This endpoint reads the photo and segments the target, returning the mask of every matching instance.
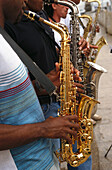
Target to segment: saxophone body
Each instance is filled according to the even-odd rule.
[[[84,66],[84,70],[83,71],[85,79],[84,80],[87,91],[87,95],[95,99],[96,100],[98,100],[98,91],[99,81],[102,74],[107,72],[107,70],[99,65],[93,62],[87,61],[86,61]],[[93,115],[96,113],[97,109],[97,104],[96,104],[93,109],[92,114]],[[98,55],[99,50],[97,53]]]

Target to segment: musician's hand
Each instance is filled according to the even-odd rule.
[[[57,63],[55,63],[56,68],[51,71],[47,74],[47,76],[57,88],[57,93],[59,91],[60,83],[60,73],[59,64]],[[33,79],[32,83],[36,92],[36,93],[38,96],[43,95],[47,95],[48,94],[45,89],[41,88],[41,91],[36,85],[36,81],[34,80]]]
[[[79,77],[80,72],[80,70],[79,72],[76,68],[75,69],[71,63],[71,73],[72,73],[74,77],[73,77],[75,81],[77,81],[81,82],[82,80],[80,76]]]
[[[78,44],[79,44],[79,50],[82,51],[85,49],[90,49],[90,45],[89,42],[88,42],[82,37],[80,37],[80,40]]]
[[[99,25],[96,25],[96,32],[99,33],[100,31],[100,29]]]
[[[80,45],[79,50],[82,51],[83,54],[88,58],[88,57],[90,54],[92,48],[96,49],[99,47],[94,45],[89,44],[89,42],[88,42],[83,38],[81,36],[81,40],[79,42],[79,47]]]
[[[77,87],[77,92],[80,93],[84,93],[84,85],[83,85],[79,83],[74,82],[74,87]]]
[[[92,48],[93,49],[98,49],[98,46],[92,45],[90,43],[90,49],[85,50],[87,49],[83,50],[84,55],[88,58],[90,54]]]
[[[58,89],[60,85],[60,72],[59,63],[56,62],[55,64],[56,68],[51,71],[47,74],[47,76]]]
[[[92,30],[92,23],[89,28],[89,32],[93,31]]]
[[[100,28],[98,24],[96,26],[96,30],[95,30],[98,34],[100,32]],[[92,26],[91,24],[89,31],[90,33],[92,30]]]
[[[90,54],[92,48],[93,49],[97,49],[99,47],[94,45],[89,44],[89,48],[85,48],[82,53],[88,58]]]
[[[72,115],[68,116],[65,116],[53,118],[54,117],[50,117],[44,121],[45,122],[40,123],[40,130],[42,137],[47,138],[60,138],[65,139],[70,143],[72,143],[72,140],[69,135],[73,135],[76,139],[77,133],[77,132],[79,129],[78,118],[76,115]]]

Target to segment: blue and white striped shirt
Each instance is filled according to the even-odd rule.
[[[1,34],[0,36],[0,40],[1,44],[0,49],[0,124],[20,125],[27,124],[35,123],[44,121],[45,119],[40,106],[39,102],[27,73],[26,69],[24,65],[16,54],[2,36]],[[27,170],[31,169],[36,170],[41,170],[50,169],[53,165],[53,158],[52,143],[50,139],[46,139],[42,138],[38,140],[23,146],[18,147],[10,150],[17,167],[20,170]]]

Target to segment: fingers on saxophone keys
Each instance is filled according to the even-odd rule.
[[[84,38],[80,36],[80,41],[78,42],[79,46],[81,46],[84,40]]]
[[[89,54],[90,56],[90,48],[87,48],[83,49],[82,53],[83,53],[87,58]]]
[[[79,88],[77,88],[77,92],[80,93],[84,93],[85,91],[83,89]]]
[[[84,88],[84,85],[76,82],[74,82],[74,86],[76,86],[80,88]]]
[[[68,120],[69,120],[70,124],[72,122],[70,121],[78,122],[78,116],[76,115],[70,115],[63,117]]]
[[[67,140],[69,144],[72,144],[72,140],[69,135],[66,135],[66,133],[63,133],[62,139],[63,139]]]
[[[98,46],[94,45],[91,45],[90,43],[90,48],[97,49],[98,49]]]
[[[73,129],[73,131],[78,131],[79,129],[79,124],[76,122],[71,122],[71,121],[66,125],[71,129]]]
[[[82,81],[81,77],[77,76],[78,75],[74,75],[73,77],[75,81],[77,81],[81,82]]]
[[[65,127],[67,128],[64,128],[64,131],[61,138],[65,139],[66,140],[70,143],[72,143],[71,135],[72,136],[74,137],[74,140],[77,136],[77,131],[79,131],[74,128],[73,129],[69,128]]]
[[[82,44],[80,45],[79,50],[84,50],[85,48],[89,48],[89,47],[88,43],[84,40]]]
[[[74,82],[74,87],[76,87],[77,92],[82,93],[84,93],[84,85],[83,85],[79,83]]]
[[[67,140],[69,144],[72,144],[72,137],[71,139],[69,135],[67,135],[63,138]],[[77,135],[76,134],[76,138],[74,135],[74,139],[76,139]]]
[[[69,132],[69,134],[74,136],[74,140],[77,136],[77,131],[73,130],[70,129]]]

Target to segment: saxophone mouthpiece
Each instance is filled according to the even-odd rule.
[[[40,17],[40,16],[36,14],[36,13],[31,11],[25,10],[24,13],[25,16],[30,19],[33,20],[39,21]]]

